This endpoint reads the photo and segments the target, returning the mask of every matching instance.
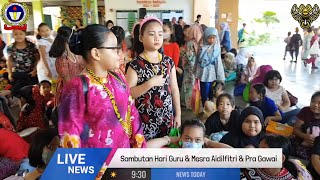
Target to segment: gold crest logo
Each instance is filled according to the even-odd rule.
[[[291,9],[291,14],[294,19],[299,22],[301,28],[307,28],[311,27],[312,22],[313,22],[318,18],[320,14],[320,10],[318,5],[316,3],[313,8],[310,4],[307,4],[306,6],[303,4],[301,4],[298,8],[297,4],[294,4]]]
[[[27,24],[26,26],[29,16],[29,11],[28,7],[24,4],[18,3],[8,3],[4,4],[1,10],[1,17],[4,23],[4,29],[7,30],[19,29],[20,30],[26,30],[27,28]]]

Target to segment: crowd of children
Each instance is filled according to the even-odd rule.
[[[292,156],[311,161],[307,168],[315,179],[319,178],[320,114],[320,92],[315,92],[312,96],[310,106],[301,109],[295,108],[287,90],[280,85],[282,78],[280,73],[268,65],[257,66],[254,55],[247,52],[244,27],[239,34],[239,53],[231,47],[230,29],[227,23],[222,23],[218,32],[217,28],[202,26],[198,23],[183,26],[184,43],[176,43],[175,22],[164,22],[153,16],[146,16],[135,28],[131,49],[134,53],[128,53],[123,29],[108,22],[108,26],[94,24],[83,28],[80,21],[77,32],[65,26],[59,28],[56,38],[50,37],[50,27],[42,22],[38,28],[38,41],[36,45],[26,39],[26,32],[21,30],[13,30],[14,42],[7,47],[8,58],[0,61],[1,71],[1,94],[4,99],[3,107],[14,104],[14,98],[18,99],[21,110],[17,122],[11,119],[10,113],[0,113],[0,167],[9,164],[6,169],[0,168],[0,180],[14,174],[25,176],[25,179],[36,179],[40,177],[56,148],[60,146],[66,148],[112,148],[111,154],[105,161],[104,166],[108,165],[117,148],[139,148],[166,147],[172,145],[183,148],[283,148],[283,167],[278,169],[243,169],[242,174],[244,179],[254,179],[253,177],[267,177],[267,179],[295,179],[311,178],[309,172],[295,160],[288,158]],[[181,120],[181,106],[193,110],[195,106],[194,91],[195,84],[199,84],[202,112],[201,120]],[[266,129],[271,121],[294,126],[292,144],[288,137],[267,134]],[[236,89],[241,86],[240,93],[249,104],[243,110],[235,106],[234,96],[224,92],[225,84],[229,81],[236,81]],[[17,132],[34,131],[32,127],[41,128],[33,135],[30,146]],[[25,148],[19,149],[4,143],[4,135]],[[180,128],[181,137],[168,137],[172,128]],[[124,60],[134,54],[130,63]],[[53,92],[52,83],[58,83]],[[0,41],[0,48],[5,44]]]

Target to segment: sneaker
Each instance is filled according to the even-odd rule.
[[[307,66],[307,62],[305,60],[303,61],[305,68]]]
[[[283,60],[286,60],[284,57]]]
[[[313,69],[320,69],[318,67],[314,66],[315,67],[310,67]]]

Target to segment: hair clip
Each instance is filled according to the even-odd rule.
[[[144,24],[149,21],[154,20],[160,23],[162,27],[163,25],[162,21],[153,14],[150,14],[146,15],[142,21],[140,23],[140,32],[143,25]]]
[[[212,87],[215,87],[217,83],[217,81],[214,81],[212,85]]]

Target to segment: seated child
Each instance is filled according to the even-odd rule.
[[[251,87],[249,95],[250,103],[251,106],[255,106],[259,108],[263,113],[264,121],[264,125],[267,126],[270,121],[281,121],[282,119],[282,117],[279,110],[274,101],[264,95],[266,95],[266,89],[264,85],[262,84],[256,84]]]
[[[52,110],[54,107],[54,96],[51,92],[51,87],[52,85],[49,81],[45,80],[44,80],[39,83],[40,87],[40,92],[41,96],[43,96],[46,107],[46,117],[50,120],[49,123],[51,125],[52,125],[51,118],[51,114]]]
[[[295,137],[293,141],[292,142],[295,147],[295,152],[297,157],[304,159],[309,160],[311,155],[311,148],[314,144],[314,140],[316,136],[315,134],[312,134],[311,130],[308,134],[308,129],[310,130],[314,127],[320,127],[320,91],[317,91],[312,95],[310,105],[309,107],[305,107],[301,109],[301,110],[297,115],[298,119],[295,124],[294,129],[294,133]]]
[[[179,137],[171,137],[165,136],[161,138],[152,139],[147,142],[147,147],[150,148],[160,148],[168,145],[172,143],[175,144],[179,144],[180,147],[185,148],[204,148],[202,147],[211,148],[229,148],[230,146],[221,143],[215,142],[212,141],[205,137],[205,126],[198,120],[185,120],[181,127],[181,136]]]
[[[210,137],[214,133],[219,133],[224,131],[228,131],[233,128],[235,128],[239,117],[239,113],[235,109],[235,102],[232,96],[226,93],[220,95],[217,99],[217,109],[219,109],[215,112],[209,117],[205,123],[206,131],[206,135]],[[219,141],[223,137],[220,137],[220,139],[214,138],[215,139],[209,138],[212,140]]]
[[[231,129],[220,141],[220,143],[224,143],[229,145],[235,148],[240,148],[251,147],[253,146],[257,148],[260,142],[260,141],[264,134],[263,129],[263,125],[264,119],[261,110],[256,107],[252,106],[246,108],[242,111],[238,121],[238,123],[236,123],[236,127]]]
[[[206,101],[205,100],[204,107],[203,113],[204,111],[204,117],[202,118],[207,119],[212,113],[216,112],[217,108],[216,107],[216,101],[218,97],[218,96],[222,94],[224,90],[224,83],[221,81],[219,81],[217,80],[212,83],[211,91],[209,97],[213,97],[213,99],[210,99]]]
[[[22,87],[20,91],[21,101],[25,102],[21,110],[18,121],[17,122],[16,131],[19,132],[31,127],[36,127],[43,128],[47,127],[47,124],[44,117],[45,117],[45,101],[43,96],[41,96],[39,86],[35,86],[29,85],[29,86]]]
[[[0,179],[3,179],[7,177],[16,173],[19,168],[19,165],[22,160],[28,156],[29,144],[16,133],[15,132],[4,129],[2,125],[0,123]]]
[[[232,81],[236,79],[237,74],[235,70],[236,70],[235,67],[236,69],[235,61],[235,57],[233,53],[229,52],[225,54],[225,60],[224,58],[223,62],[225,73],[225,79],[226,77],[225,81],[227,82],[228,81]]]
[[[285,180],[298,179],[304,180],[309,179],[311,180],[312,178],[310,174],[306,169],[305,167],[300,161],[292,159],[289,159],[292,147],[291,146],[290,140],[282,136],[276,135],[268,135],[264,137],[263,138],[259,144],[259,148],[282,148],[283,152],[282,160],[283,164],[282,168],[252,168],[244,169],[243,172],[243,177],[241,177],[242,180],[263,179],[270,179],[274,180],[281,179]]]
[[[320,137],[316,137],[314,141],[314,145],[311,154],[311,161],[308,167],[308,169],[311,173],[314,179],[320,179]]]
[[[245,84],[251,81],[256,77],[256,73],[258,68],[256,62],[255,63],[255,58],[253,56],[249,56],[248,61],[248,63],[245,68],[243,73],[242,74],[241,79],[241,83]]]

